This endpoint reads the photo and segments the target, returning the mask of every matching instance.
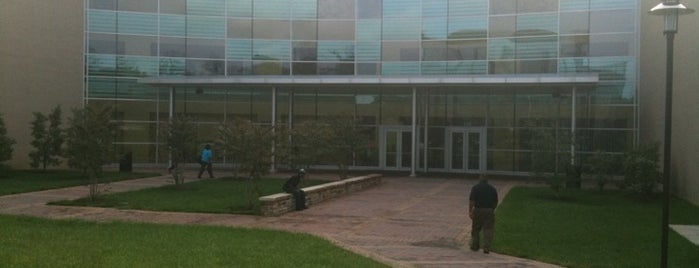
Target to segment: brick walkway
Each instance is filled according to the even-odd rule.
[[[0,196],[0,214],[26,215],[55,219],[81,219],[97,221],[124,221],[181,224],[219,225],[224,226],[266,228],[309,233],[326,238],[340,246],[397,267],[557,267],[551,265],[493,253],[471,252],[465,244],[469,237],[470,220],[467,216],[468,190],[477,180],[398,177],[385,177],[381,185],[358,193],[322,203],[300,212],[289,213],[280,217],[266,217],[220,214],[160,212],[81,207],[47,206],[47,202],[87,196],[88,189],[84,186],[5,196]],[[172,183],[168,176],[110,183],[111,192],[127,191],[163,185]],[[494,180],[493,184],[500,190],[501,199],[513,185],[513,182]]]

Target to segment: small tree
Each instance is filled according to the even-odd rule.
[[[197,148],[197,132],[192,118],[185,115],[176,115],[171,122],[163,125],[163,131],[161,131],[162,139],[166,141],[166,144],[170,150],[172,163],[174,171],[172,173],[173,179],[176,185],[182,185],[184,182],[184,177],[183,172],[185,164],[190,160],[195,159]]]
[[[59,157],[62,155],[62,148],[64,141],[64,136],[63,131],[61,128],[61,110],[60,106],[56,106],[48,117],[41,113],[37,112],[34,113],[34,119],[31,123],[32,127],[32,135],[34,139],[31,144],[36,149],[29,153],[29,157],[32,159],[31,166],[33,168],[39,168],[40,165],[45,172],[47,166],[60,165],[61,161]],[[46,124],[47,120],[49,122],[49,126],[47,130]]]
[[[276,139],[275,130],[273,126],[259,125],[255,124],[247,120],[238,118],[227,124],[222,124],[219,128],[219,138],[225,152],[226,159],[234,159],[239,165],[239,170],[244,173],[248,174],[248,208],[251,209],[255,207],[260,194],[258,183],[259,179],[268,173],[272,164],[272,160],[275,153],[272,149]]]
[[[364,132],[357,120],[351,116],[338,116],[328,120],[329,131],[326,133],[330,135],[325,140],[324,153],[326,154],[326,158],[335,163],[338,167],[339,175],[341,179],[347,178],[349,171],[349,166],[354,165],[354,159],[356,154],[369,146],[369,138],[366,132]]]
[[[66,131],[66,140],[67,144],[66,153],[69,166],[82,171],[83,175],[89,180],[90,194],[90,198],[94,201],[100,193],[98,177],[102,169],[103,165],[113,162],[116,158],[113,142],[116,136],[118,129],[118,123],[111,121],[112,109],[97,109],[89,107],[84,109],[75,109],[71,118],[69,118],[69,126]]]
[[[7,136],[7,130],[1,113],[0,116],[0,168],[3,168],[2,162],[12,159],[13,148],[14,143],[15,145],[15,140]]]
[[[600,151],[596,151],[594,155],[589,159],[589,164],[591,173],[596,177],[597,186],[600,191],[603,191],[605,186],[610,180],[611,176],[613,176],[615,170],[620,164],[618,160],[619,158],[609,153],[604,153]]]
[[[659,170],[658,159],[659,159],[658,144],[643,144],[645,145],[640,145],[636,148],[625,153],[623,165],[624,167],[624,185],[634,192],[648,196],[653,193],[661,179],[661,176],[670,175],[668,174],[661,174]]]

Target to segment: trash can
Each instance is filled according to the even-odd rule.
[[[124,154],[123,154],[119,162],[119,171],[122,172],[132,172],[132,152],[128,152]]]

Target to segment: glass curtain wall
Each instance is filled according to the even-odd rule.
[[[420,167],[435,170],[449,170],[449,132],[482,128],[485,132],[486,170],[494,172],[530,172],[532,148],[530,143],[532,131],[539,130],[570,136],[572,101],[576,103],[577,149],[581,159],[597,150],[617,153],[632,146],[637,136],[637,105],[638,3],[634,0],[215,0],[86,0],[85,11],[85,99],[89,106],[113,106],[115,119],[124,124],[116,143],[121,152],[134,152],[134,161],[142,163],[165,163],[167,154],[158,138],[160,123],[168,119],[169,89],[137,83],[141,77],[329,76],[387,76],[400,78],[461,75],[509,75],[597,73],[601,82],[593,88],[579,91],[573,101],[571,88],[506,86],[433,86],[419,88]],[[245,117],[262,124],[300,122],[339,113],[353,113],[376,137],[376,148],[357,160],[357,166],[379,167],[381,127],[411,125],[411,86],[396,88],[348,85],[340,87],[301,87],[294,85],[193,87],[177,86],[176,113],[186,113],[196,118],[202,142],[211,141],[214,126],[233,117]],[[277,118],[272,118],[273,88],[277,88]]]

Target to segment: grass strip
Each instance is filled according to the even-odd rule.
[[[660,262],[661,200],[659,196],[643,199],[623,192],[613,191],[567,190],[563,199],[555,198],[552,191],[547,188],[513,188],[496,212],[496,237],[494,243],[495,250],[499,253],[538,260],[568,267],[657,267]],[[695,267],[699,260],[699,247],[672,231],[669,237],[669,267]],[[699,208],[679,199],[672,199],[670,214],[670,224],[699,224]]]
[[[180,226],[115,222],[109,223],[97,223],[73,220],[48,220],[28,217],[0,215],[0,261],[3,267],[200,267],[388,267],[382,264],[338,247],[327,241],[310,235],[267,230],[202,226]]]
[[[243,179],[221,178],[219,179],[208,179],[187,183],[181,186],[170,185],[156,188],[151,188],[129,192],[116,193],[104,195],[94,202],[87,198],[55,202],[50,204],[82,206],[110,207],[114,208],[159,211],[188,212],[245,214],[258,214],[258,204],[255,198],[255,208],[249,208],[249,182]],[[282,192],[282,186],[285,180],[265,178],[258,181],[258,186],[261,196]],[[329,182],[324,180],[303,180],[303,187]]]
[[[77,171],[63,170],[35,171],[33,170],[6,170],[0,176],[0,195],[5,195],[29,192],[60,188],[89,184],[88,180],[83,177],[81,173]],[[148,177],[158,176],[161,174],[153,173],[133,173],[111,172],[103,172],[98,180],[101,182],[108,182]]]

